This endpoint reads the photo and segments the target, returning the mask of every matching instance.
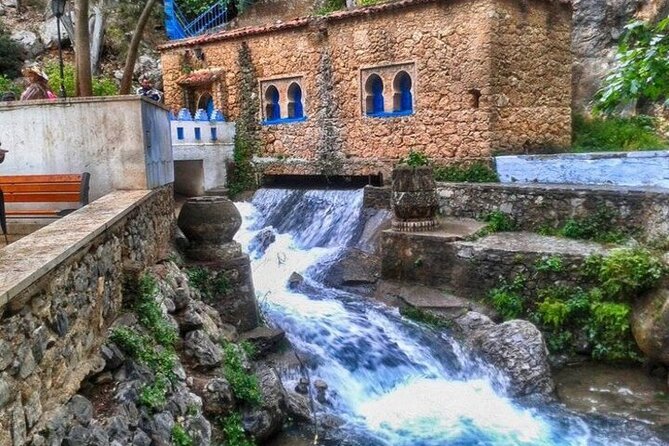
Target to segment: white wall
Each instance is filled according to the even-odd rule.
[[[53,101],[0,102],[0,141],[3,149],[9,150],[4,163],[0,167],[0,175],[78,173],[86,171],[91,173],[90,200],[94,200],[114,190],[135,190],[148,189],[173,182],[173,167],[170,145],[170,132],[168,111],[155,103],[135,96],[79,98]]]
[[[669,151],[644,151],[640,152],[606,152],[575,154],[501,156],[495,158],[496,169],[502,183],[516,182],[523,183],[586,184],[609,184],[627,186],[647,186],[669,188]]]

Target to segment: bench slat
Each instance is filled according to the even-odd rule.
[[[10,203],[24,202],[28,203],[45,202],[69,202],[78,203],[80,200],[80,193],[63,193],[57,192],[47,193],[43,192],[23,193],[4,193],[5,202]]]
[[[0,176],[0,186],[4,184],[14,184],[37,183],[71,183],[69,182],[81,183],[82,178],[82,174],[58,174],[54,175],[34,175]]]
[[[6,213],[9,216],[38,216],[42,217],[55,216],[59,216],[61,211],[55,210],[7,210]]]
[[[81,188],[81,183],[30,183],[28,184],[0,184],[0,187],[5,194],[14,193],[50,192],[74,192],[79,193]]]

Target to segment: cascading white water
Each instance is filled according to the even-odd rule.
[[[555,405],[521,406],[504,396],[498,375],[463,352],[456,342],[446,335],[434,333],[400,317],[397,311],[355,295],[326,287],[317,280],[323,261],[336,255],[345,246],[352,243],[360,230],[362,191],[336,191],[260,189],[251,203],[236,203],[245,221],[236,238],[251,253],[255,287],[266,317],[285,331],[294,348],[306,358],[313,378],[321,378],[329,384],[330,400],[321,410],[330,411],[345,421],[338,444],[413,446],[470,445],[579,445],[602,444],[663,444],[646,436],[643,440],[630,436],[624,439],[602,423],[593,424]],[[289,289],[288,280],[294,271],[304,276],[304,282],[296,292]],[[266,237],[269,230],[274,237]]]

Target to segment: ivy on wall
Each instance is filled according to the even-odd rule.
[[[319,172],[327,177],[339,175],[342,171],[343,165],[343,161],[341,155],[342,144],[338,129],[335,125],[335,116],[336,112],[335,105],[333,71],[330,50],[322,52],[319,64],[318,93],[321,101],[325,105],[318,114],[317,118],[319,126],[322,130],[316,148],[316,158],[315,162]]]
[[[251,57],[250,50],[246,42],[242,42],[238,52],[238,62],[240,74],[239,83],[240,100],[239,105],[239,115],[235,125],[235,136],[234,141],[233,164],[228,182],[229,192],[232,197],[244,191],[253,190],[257,185],[252,160],[254,155],[260,150],[260,132],[258,112],[259,108],[259,99],[256,92],[257,80]]]

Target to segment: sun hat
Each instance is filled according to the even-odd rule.
[[[29,66],[31,67],[27,67],[22,70],[22,75],[27,76],[32,73],[40,77],[46,81],[50,80],[49,79],[47,74],[37,66]]]

